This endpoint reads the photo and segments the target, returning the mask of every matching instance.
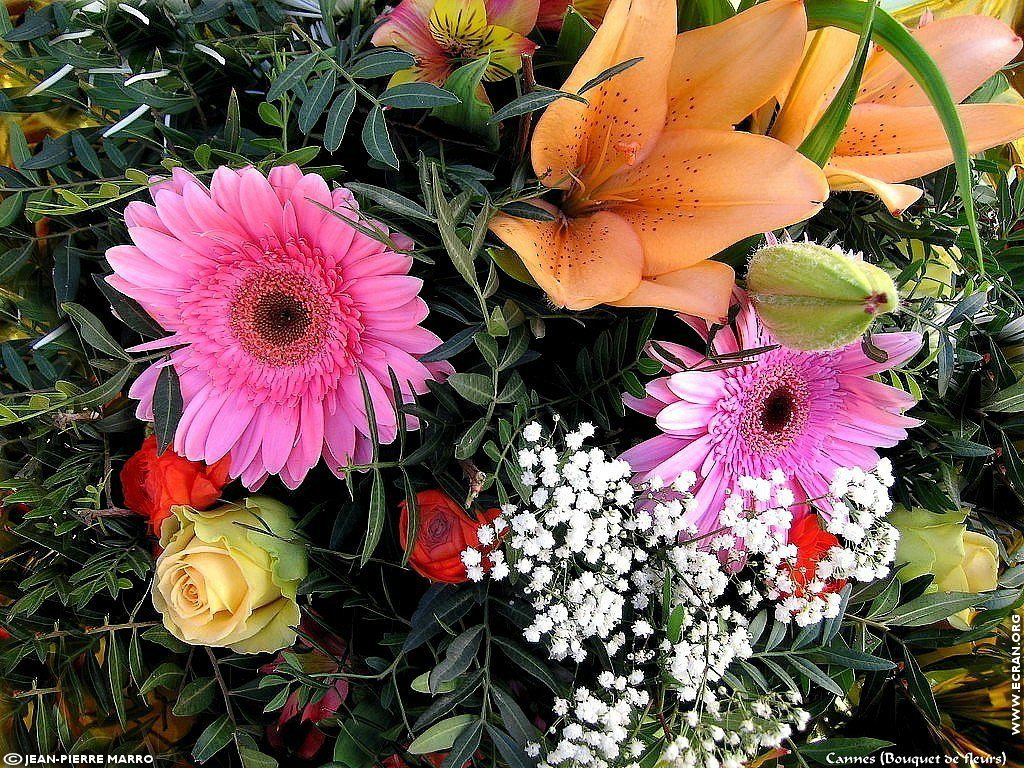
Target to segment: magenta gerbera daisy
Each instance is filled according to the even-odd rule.
[[[649,350],[669,375],[650,381],[645,398],[623,397],[632,409],[654,418],[663,433],[628,450],[621,456],[632,465],[638,483],[658,478],[668,484],[689,470],[697,475],[693,521],[704,533],[715,528],[727,494],[737,487],[740,477],[768,478],[776,469],[784,473],[798,503],[825,496],[836,467],[874,468],[879,459],[876,448],[894,446],[920,421],[903,415],[916,401],[908,393],[870,378],[908,360],[922,344],[917,333],[883,333],[872,336],[872,343],[889,355],[884,363],[869,359],[859,342],[830,352],[801,352],[779,346],[761,323],[743,291],[736,291],[740,309],[731,327],[721,328],[712,336],[709,356],[675,343],[659,342]],[[742,360],[745,364],[725,367],[707,358],[730,353],[730,363]],[[701,320],[686,320],[707,341],[710,327]],[[739,351],[768,348],[772,349],[734,358]]]
[[[114,288],[137,301],[171,335],[137,348],[147,350],[175,347],[168,357],[145,370],[130,389],[140,419],[152,421],[155,384],[163,367],[173,365],[179,377],[184,407],[174,438],[173,450],[189,459],[211,463],[229,454],[231,475],[252,489],[274,473],[294,489],[323,456],[330,470],[341,477],[345,467],[366,462],[371,454],[370,425],[361,382],[368,388],[380,443],[393,442],[397,433],[395,398],[405,401],[447,370],[445,366],[424,364],[417,358],[439,344],[439,338],[421,326],[429,310],[419,295],[422,281],[409,275],[413,259],[365,233],[366,225],[386,233],[384,226],[361,217],[349,190],[331,190],[323,178],[291,166],[272,169],[268,178],[254,168],[216,170],[209,189],[188,172],[176,168],[171,178],[152,186],[153,205],[133,201],[124,214],[133,245],[115,246],[106,253],[114,274],[106,278]],[[405,237],[391,233],[390,241],[402,250],[413,245]],[[396,396],[389,371],[393,371],[402,391]],[[363,233],[348,222],[361,219]]]

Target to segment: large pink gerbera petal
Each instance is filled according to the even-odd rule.
[[[154,205],[131,203],[125,216],[134,245],[112,247],[106,255],[114,273],[107,279],[113,287],[138,301],[173,336],[144,345],[147,350],[176,345],[170,356],[146,369],[133,384],[129,394],[139,401],[138,418],[152,420],[155,385],[161,369],[172,364],[180,378],[184,407],[174,439],[174,450],[192,460],[214,461],[228,454],[232,475],[253,488],[275,473],[290,487],[296,487],[323,456],[336,476],[371,455],[370,428],[361,380],[369,392],[379,440],[389,443],[397,435],[396,401],[404,402],[450,371],[446,365],[420,363],[418,358],[441,341],[420,325],[428,310],[418,295],[423,283],[408,274],[413,261],[349,224],[361,214],[348,190],[331,190],[322,178],[292,166],[273,169],[268,178],[253,168],[216,170],[210,189],[183,170],[153,185]],[[399,381],[400,393],[393,390],[391,372]],[[378,223],[363,220],[362,224],[384,230]]]
[[[647,384],[645,398],[623,397],[628,407],[654,419],[662,434],[627,450],[621,457],[632,465],[637,483],[657,479],[669,484],[688,471],[698,476],[690,519],[704,534],[716,528],[726,494],[737,488],[741,477],[768,478],[775,469],[784,472],[797,500],[820,499],[837,467],[857,466],[868,471],[878,462],[877,448],[894,446],[920,421],[903,415],[916,401],[908,394],[869,377],[907,362],[922,344],[920,335],[912,333],[876,333],[871,341],[889,355],[885,363],[870,359],[859,342],[831,352],[802,352],[779,346],[759,320],[745,294],[737,290],[740,309],[731,328],[721,329],[713,336],[712,355],[776,346],[769,351],[751,355],[745,364],[709,371],[705,355],[668,342],[655,342],[650,351],[668,374]],[[685,318],[705,340],[708,336],[708,326],[695,318]]]

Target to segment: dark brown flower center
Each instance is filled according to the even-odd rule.
[[[269,344],[280,346],[290,344],[301,338],[310,325],[310,318],[308,310],[304,304],[294,296],[281,292],[265,294],[258,299],[253,309],[253,317],[256,330]]]
[[[322,348],[327,336],[329,309],[326,300],[305,277],[294,273],[266,271],[252,274],[243,281],[235,293],[230,310],[230,324],[235,335],[247,352],[265,364],[273,366],[297,365],[311,358]]]
[[[765,401],[761,415],[761,425],[767,433],[777,433],[783,430],[789,423],[793,415],[795,403],[792,391],[787,387],[782,386],[771,392]]]

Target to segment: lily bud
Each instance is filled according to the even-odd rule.
[[[758,314],[779,342],[788,347],[800,350],[823,350],[839,348],[860,339],[876,316],[895,310],[898,305],[898,291],[890,276],[881,269],[860,259],[823,246],[811,243],[786,243],[766,246],[754,254],[748,268],[747,285]]]

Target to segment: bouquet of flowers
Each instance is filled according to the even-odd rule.
[[[0,746],[6,765],[42,762],[342,768],[717,768],[908,763],[1023,765],[1020,642],[1024,595],[1024,105],[1014,67],[1022,49],[1018,3],[843,0],[406,0],[392,7],[371,0],[5,0],[0,19]]]

